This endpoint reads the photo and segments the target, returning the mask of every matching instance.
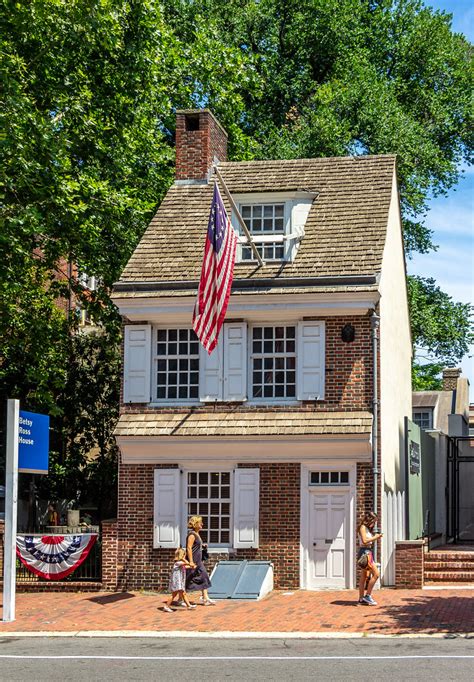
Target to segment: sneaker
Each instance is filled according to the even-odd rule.
[[[197,608],[197,605],[193,603],[191,604],[185,608],[189,609],[193,609]]]
[[[173,613],[174,612],[172,608],[171,608],[167,605],[166,604],[163,608],[163,611],[170,613]]]
[[[364,595],[366,596],[362,599],[364,600],[366,604],[371,605],[377,605],[377,602],[373,599],[371,595]]]
[[[363,599],[365,598],[359,598],[358,600],[358,604],[361,605],[367,605],[367,602]]]
[[[206,606],[215,605],[216,603],[215,601],[209,598],[207,600],[203,601],[203,605]]]

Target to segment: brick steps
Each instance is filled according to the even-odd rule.
[[[440,561],[425,560],[424,566],[426,571],[438,571],[442,572],[449,571],[470,571],[474,570],[474,563],[467,561]]]
[[[474,570],[472,571],[459,572],[457,571],[425,571],[424,574],[425,581],[440,583],[474,582]]]
[[[464,551],[450,551],[452,550],[438,551],[435,550],[427,553],[424,558],[424,583],[435,585],[458,584],[470,584],[474,583],[474,552]]]
[[[442,562],[451,561],[455,562],[462,561],[467,561],[474,565],[474,552],[464,552],[460,551],[452,552],[429,551],[425,556],[425,563],[431,561],[444,561]]]

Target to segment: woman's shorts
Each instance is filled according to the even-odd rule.
[[[362,547],[358,549],[357,559],[358,559],[365,554],[367,554],[368,558],[368,563],[367,568],[372,567],[374,564],[373,554],[371,549],[369,548]]]

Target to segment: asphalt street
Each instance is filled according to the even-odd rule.
[[[169,680],[175,678],[194,680],[307,680],[322,677],[326,680],[355,680],[360,679],[383,680],[474,680],[474,638],[464,637],[399,639],[263,639],[259,638],[223,639],[203,638],[158,638],[4,637],[0,638],[0,677],[1,681],[40,679],[66,679],[71,681],[110,680]]]

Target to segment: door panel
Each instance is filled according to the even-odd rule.
[[[346,587],[348,580],[347,570],[348,558],[348,552],[350,544],[348,535],[349,523],[348,513],[350,492],[324,493],[316,492],[310,492],[309,547],[308,580],[308,587],[315,589],[326,587]]]

